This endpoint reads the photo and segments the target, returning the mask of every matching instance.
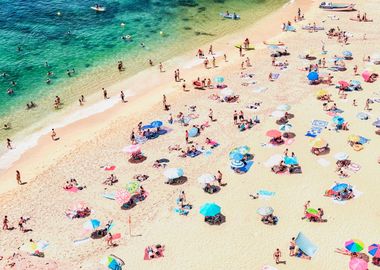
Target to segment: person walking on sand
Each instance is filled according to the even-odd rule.
[[[20,171],[18,170],[16,170],[16,180],[19,185],[21,185],[22,184]]]
[[[213,117],[213,111],[210,107],[208,116],[213,123],[215,120]]]
[[[112,242],[113,238],[111,233],[109,232],[106,238],[106,242],[108,246],[114,246],[114,243]]]
[[[216,175],[215,178],[219,185],[219,186],[223,186],[227,184],[223,183],[225,184],[222,183],[223,176],[220,170],[218,170]]]
[[[9,138],[5,139],[7,140],[7,149],[11,149],[10,150],[14,148],[12,147],[11,142],[12,142]]]
[[[239,54],[241,58],[243,55],[242,51],[242,47],[240,44],[239,49]]]
[[[215,57],[213,57],[212,62],[213,68],[217,67],[216,66],[216,61]]]
[[[213,51],[213,47],[214,46],[210,45],[208,53],[209,54],[213,55],[214,54]]]
[[[103,92],[103,95],[104,99],[108,99],[108,94],[106,89],[104,88],[102,88]]]
[[[25,221],[23,217],[20,217],[20,219],[18,223],[19,229],[20,231],[25,232],[24,226],[22,225],[26,222]]]
[[[160,72],[163,72],[163,65],[161,61],[159,64],[159,68]]]
[[[355,77],[357,74],[358,76],[357,70],[358,72],[358,67],[356,64],[353,69]]]
[[[227,55],[225,54],[222,56],[224,57],[224,61],[227,62]]]
[[[186,86],[185,79],[182,85],[183,92],[184,91],[186,91]]]
[[[364,110],[366,110],[370,111],[372,109],[369,107],[370,101],[370,99],[367,99],[365,103]]]
[[[120,97],[123,103],[127,102],[125,100],[125,95],[123,91],[120,92]]]
[[[4,216],[3,222],[3,226],[2,229],[5,230],[9,230],[9,226],[8,225],[9,221],[7,216]]]
[[[273,257],[275,261],[276,264],[279,264],[280,262],[281,255],[281,251],[277,248],[275,252],[273,253]]]
[[[301,219],[304,219],[306,217],[306,213],[308,212],[306,212],[310,205],[310,201],[307,201],[304,205],[304,212],[305,216]]]
[[[233,115],[234,125],[237,125],[238,115],[237,111],[235,110]]]
[[[185,133],[185,139],[187,145],[189,142],[189,137],[188,130],[186,130]]]
[[[295,256],[295,247],[296,249],[295,237],[292,237],[291,242],[290,240],[289,252],[289,256]]]
[[[56,139],[56,133],[54,128],[53,128],[51,133],[51,137],[54,142]]]

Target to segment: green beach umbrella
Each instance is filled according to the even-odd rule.
[[[126,186],[126,188],[130,194],[136,193],[140,187],[140,183],[136,181],[131,181],[133,182],[128,182]]]

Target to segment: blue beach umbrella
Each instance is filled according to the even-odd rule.
[[[342,191],[347,188],[349,187],[349,185],[345,183],[338,183],[340,184],[336,184],[332,189],[333,191],[338,192]]]
[[[220,213],[221,211],[221,207],[214,203],[206,203],[202,205],[200,209],[200,214],[202,214],[204,216],[210,216],[212,217]]]
[[[182,168],[169,168],[164,171],[164,176],[168,178],[169,179],[176,179],[182,177],[184,174],[184,172]]]
[[[145,125],[140,128],[143,130],[155,128],[151,125]]]
[[[314,72],[310,72],[307,76],[307,78],[311,81],[313,81],[318,80],[319,76],[319,75],[318,73],[313,71]]]
[[[339,116],[334,116],[332,120],[335,124],[340,125],[342,125],[345,121],[345,119],[343,117]]]
[[[217,83],[223,83],[224,81],[224,77],[220,76],[216,76],[218,77],[215,77],[214,81]]]
[[[230,166],[233,168],[243,168],[245,166],[243,162],[240,160],[233,160],[235,159],[231,160]]]
[[[297,165],[298,163],[298,161],[296,157],[285,157],[284,159],[284,163],[287,165]]]
[[[153,121],[150,125],[155,128],[161,127],[163,124],[163,122],[158,120],[154,121]]]
[[[344,57],[352,57],[352,55],[353,55],[351,51],[343,51],[342,53]]]
[[[229,155],[230,159],[236,160],[237,161],[241,161],[243,158],[244,157],[243,154],[240,153],[236,151],[232,151]]]
[[[357,80],[351,80],[350,83],[350,85],[355,86],[360,86],[361,84],[361,82]]]
[[[94,230],[100,226],[100,221],[95,219],[90,219],[92,220],[89,220],[83,224],[83,228],[87,230]]]
[[[189,137],[194,137],[198,135],[199,131],[199,129],[194,127],[192,127],[188,132]]]

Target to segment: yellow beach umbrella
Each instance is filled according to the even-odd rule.
[[[326,146],[327,144],[328,143],[324,140],[320,138],[314,138],[316,139],[312,139],[310,142],[311,147],[314,148],[322,148]]]
[[[324,89],[320,89],[322,90],[318,90],[316,93],[316,96],[319,98],[325,95],[327,95],[330,93],[326,90]]]
[[[355,143],[360,141],[360,137],[356,135],[352,134],[348,136],[348,141],[354,142]]]

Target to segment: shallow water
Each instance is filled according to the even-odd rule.
[[[285,0],[158,0],[154,1],[144,0],[137,1],[127,0],[112,1],[108,0],[100,2],[106,7],[106,12],[95,12],[89,8],[95,3],[89,0],[73,1],[54,0],[16,1],[0,0],[0,72],[8,74],[0,79],[0,124],[10,122],[13,128],[7,131],[1,130],[0,135],[1,140],[29,127],[47,116],[55,113],[52,104],[56,95],[60,96],[65,104],[76,102],[81,94],[87,95],[99,90],[99,82],[107,83],[120,79],[120,75],[115,76],[115,63],[121,59],[127,66],[127,71],[122,76],[126,77],[146,67],[147,59],[152,58],[156,63],[170,58],[197,44],[205,43],[248,24],[283,4]],[[238,21],[224,20],[217,14],[226,10],[242,14],[242,19]],[[37,103],[38,107],[32,110],[25,111],[26,103],[31,101]],[[51,84],[46,84],[48,70],[54,73],[51,77]],[[75,68],[75,74],[70,77],[66,74],[66,70]],[[126,35],[132,35],[132,41],[125,41],[120,38]],[[10,97],[7,93],[7,88],[12,88],[16,93]],[[11,85],[11,81],[16,81],[16,86]],[[33,126],[33,131],[42,127]],[[145,49],[140,46],[141,42],[145,44]]]

